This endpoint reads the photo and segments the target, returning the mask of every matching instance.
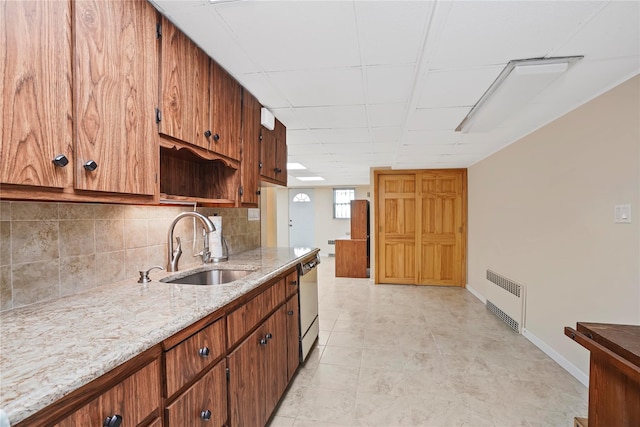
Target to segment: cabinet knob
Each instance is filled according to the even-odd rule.
[[[69,162],[68,158],[63,154],[59,154],[52,159],[52,162],[55,166],[60,167],[65,167]]]
[[[212,133],[210,130],[206,130],[204,133],[204,136],[207,138],[211,137]]]
[[[267,344],[267,340],[264,338],[262,338],[259,342],[260,345],[265,345]]]
[[[273,335],[271,333],[267,333],[265,336],[265,338],[269,340],[273,338]]]
[[[208,410],[205,410],[201,411],[200,415],[201,419],[207,421],[211,419],[211,415],[212,415],[211,411],[207,409]]]
[[[116,414],[111,416],[106,417],[104,422],[103,427],[120,427],[121,424],[123,419],[121,415]]]
[[[274,168],[273,170],[277,173],[281,173],[283,171],[279,168]]]
[[[292,310],[290,310],[286,313],[291,316],[292,315],[294,314],[294,311]]]
[[[298,283],[298,281],[296,280],[294,280],[289,283],[293,286],[296,286]]]
[[[83,166],[85,170],[90,171],[94,171],[97,169],[98,165],[94,160],[88,160]]]
[[[199,355],[202,357],[208,357],[210,353],[210,352],[209,348],[205,346],[205,347],[199,349]]]
[[[213,135],[213,139],[215,142],[219,141],[220,138],[219,133],[218,135],[217,133]]]

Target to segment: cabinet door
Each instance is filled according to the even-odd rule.
[[[85,0],[74,3],[74,23],[75,57],[74,102],[76,114],[76,189],[86,190],[153,195],[156,188],[155,182],[158,165],[158,142],[155,127],[154,107],[157,84],[157,52],[156,29],[157,13],[147,1],[106,2]]]
[[[260,174],[261,176],[275,180],[276,176],[275,164],[276,162],[276,152],[277,148],[276,143],[275,133],[261,126],[260,147]]]
[[[73,172],[71,80],[71,29],[69,1],[1,1],[0,9],[0,61],[3,65],[0,77],[0,85],[3,89],[0,105],[0,116],[2,121],[0,129],[0,182],[5,183],[62,188],[72,186]],[[64,155],[70,164],[58,167],[51,162],[57,155]]]
[[[265,367],[265,374],[261,377],[264,382],[263,388],[265,391],[265,421],[269,418],[271,414],[284,392],[288,383],[287,368],[288,364],[287,357],[287,349],[286,306],[282,305],[274,314],[268,318],[263,327],[267,339],[267,343],[264,347]]]
[[[211,99],[210,104],[211,108],[209,145],[212,151],[236,160],[240,160],[240,154],[242,98],[242,89],[239,83],[218,64],[214,61],[211,61],[211,72],[210,91]]]
[[[274,132],[275,132],[276,143],[275,172],[275,179],[285,187],[287,184],[287,156],[286,133],[286,127],[281,122],[276,119]]]
[[[136,426],[146,418],[160,406],[161,395],[160,390],[160,365],[158,360],[155,360],[133,374],[57,424],[56,427],[97,426],[102,426],[107,417],[121,416],[123,426]]]
[[[240,165],[242,193],[240,199],[242,205],[258,205],[259,195],[259,188],[258,177],[259,173],[260,141],[260,112],[261,106],[257,99],[249,92],[244,89],[242,101],[242,130],[241,161]]]
[[[203,133],[208,129],[209,115],[209,74],[210,58],[182,32],[163,16],[162,24],[160,75],[160,100],[161,120],[158,125],[160,133],[174,138],[206,149],[210,149],[210,142]]]
[[[238,348],[228,355],[227,362],[230,373],[229,384],[229,418],[231,427],[262,427],[265,423],[265,395],[263,378],[265,374],[264,363],[264,356],[266,344],[265,333],[262,327],[253,332]]]
[[[287,316],[286,320],[287,334],[287,382],[290,382],[298,367],[300,362],[300,341],[299,308],[298,295],[296,294],[287,301],[286,308],[286,312]]]
[[[227,419],[227,404],[226,371],[224,360],[214,367],[170,405],[166,409],[168,425],[172,427],[180,427],[205,426],[220,427],[224,425]]]

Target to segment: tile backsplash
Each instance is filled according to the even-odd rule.
[[[138,276],[138,271],[156,265],[166,266],[168,228],[175,216],[184,211],[193,210],[191,206],[146,206],[74,203],[19,202],[0,201],[0,311],[6,310],[73,294],[102,285]],[[222,228],[231,254],[260,246],[260,221],[247,221],[247,208],[197,208],[199,212],[209,216],[216,214],[222,216]],[[194,243],[194,219],[184,218],[176,226],[174,236],[181,236],[183,253],[180,262],[181,266],[197,261],[192,254],[199,252],[202,239],[198,232]]]

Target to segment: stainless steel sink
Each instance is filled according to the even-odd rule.
[[[254,272],[251,270],[232,270],[217,269],[198,272],[185,276],[176,278],[168,277],[160,280],[161,282],[179,284],[202,285],[218,285],[232,282],[240,279]]]

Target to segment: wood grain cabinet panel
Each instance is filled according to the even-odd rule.
[[[336,277],[344,277],[365,278],[369,276],[367,270],[367,245],[368,243],[366,239],[336,239],[335,244],[335,273]]]
[[[275,127],[272,132],[261,126],[260,163],[260,173],[263,180],[276,184],[286,186],[287,184],[287,169],[286,165],[287,161],[286,128],[277,118],[275,121]]]
[[[218,320],[186,340],[165,352],[165,360],[167,397],[171,397],[176,392],[199,374],[209,365],[224,355],[226,350],[225,343],[225,324],[224,320]]]
[[[159,123],[159,133],[206,149],[210,149],[210,140],[205,136],[205,132],[209,127],[209,77],[210,58],[181,31],[163,16],[162,24],[160,74],[160,101],[161,119]]]
[[[147,1],[141,0],[117,2],[108,2],[83,0],[74,3],[74,71],[77,77],[74,81],[75,129],[76,137],[76,166],[75,185],[76,189],[119,193],[153,195],[156,191],[156,178],[158,167],[158,140],[155,128],[155,117],[154,108],[158,85],[156,26],[157,12]]]
[[[260,172],[259,168],[260,146],[260,112],[261,106],[257,99],[248,91],[244,89],[242,97],[242,134],[240,170],[241,174],[241,190],[239,200],[242,206],[258,206],[259,196],[259,181],[258,177]]]
[[[299,279],[297,270],[296,270],[287,275],[285,279],[285,298],[287,299],[297,293],[299,288]]]
[[[231,347],[244,336],[273,310],[284,301],[285,291],[285,286],[284,279],[282,279],[231,313],[227,317],[227,326],[228,346]]]
[[[287,381],[291,381],[300,363],[300,319],[298,295],[294,294],[286,303],[286,307],[287,349]]]
[[[227,387],[225,362],[221,362],[216,365],[206,374],[165,409],[167,421],[170,427],[187,427],[204,426],[221,427],[227,422]]]
[[[241,123],[242,119],[242,88],[236,80],[218,64],[212,60],[211,65],[210,96],[210,116],[209,121],[211,125],[209,140],[210,140],[210,150],[235,160],[240,160]]]
[[[107,417],[121,416],[123,426],[136,426],[152,414],[160,405],[161,399],[160,386],[161,382],[159,361],[157,359],[144,367],[61,421],[55,426],[62,427],[93,426],[102,426]]]
[[[2,98],[0,105],[0,117],[2,121],[0,128],[0,183],[61,188],[73,186],[72,104],[71,77],[71,10],[69,1],[1,1],[0,6],[0,51]],[[55,166],[52,161],[57,155],[64,155],[69,163],[62,167]]]

